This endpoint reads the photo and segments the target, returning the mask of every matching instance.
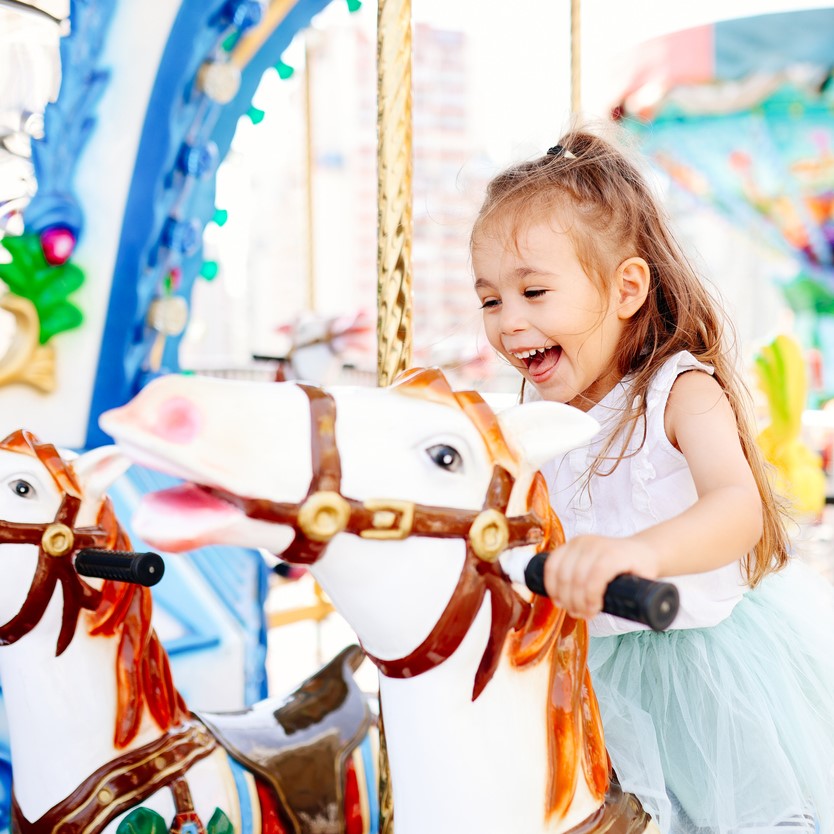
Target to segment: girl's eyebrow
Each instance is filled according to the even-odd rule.
[[[541,271],[529,266],[519,266],[514,272],[514,277],[517,279],[523,279],[532,275],[542,274]]]
[[[512,272],[510,277],[516,282],[520,282],[531,276],[538,276],[553,275],[553,273],[528,266],[519,266]],[[479,276],[474,283],[474,288],[476,291],[480,289],[495,289],[495,284],[487,279]]]

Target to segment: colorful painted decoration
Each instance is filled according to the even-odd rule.
[[[529,403],[495,414],[474,391],[453,392],[439,370],[405,372],[392,388],[316,387],[299,383],[258,383],[169,375],[153,381],[131,403],[102,415],[102,426],[129,453],[190,481],[176,488],[144,497],[133,523],[157,547],[175,551],[218,541],[255,544],[309,569],[356,632],[378,670],[398,834],[435,834],[582,831],[658,831],[634,797],[622,792],[611,774],[597,705],[586,663],[587,627],[541,597],[533,602],[512,583],[535,550],[549,550],[564,539],[538,466],[584,441],[599,429],[595,421],[575,408],[552,402]],[[486,802],[484,784],[502,786]],[[238,414],[248,414],[244,430]]]
[[[752,235],[797,260],[797,272],[831,289],[834,283],[834,95],[830,69],[834,61],[834,9],[816,9],[730,20],[675,33],[640,46],[617,98],[616,116],[640,137],[642,146],[677,185],[713,206]]]
[[[278,6],[259,0],[159,0],[153,15],[142,14],[136,5],[109,0],[70,0],[67,24],[60,39],[60,90],[43,112],[43,129],[26,136],[38,189],[29,203],[9,205],[10,218],[23,216],[24,234],[12,264],[3,266],[15,285],[10,291],[34,302],[41,321],[41,343],[84,322],[58,368],[73,367],[73,380],[57,379],[51,390],[64,401],[80,402],[82,414],[66,413],[61,427],[67,434],[56,439],[72,448],[88,448],[107,441],[98,428],[97,417],[101,411],[127,401],[150,377],[178,369],[178,347],[188,320],[188,303],[195,279],[213,276],[203,252],[203,231],[208,222],[224,223],[225,216],[215,208],[215,175],[243,115],[256,124],[268,115],[251,103],[263,73],[277,65],[290,42],[331,0],[291,0]],[[42,407],[24,398],[16,404],[21,424],[39,422],[27,409]],[[77,303],[67,299],[82,274],[88,282]],[[168,296],[179,297],[178,307],[165,300],[165,316],[151,306]],[[89,393],[77,391],[79,378],[91,385]],[[51,296],[40,299],[48,282]],[[171,323],[175,311],[180,320],[175,328]],[[180,275],[174,287],[169,276]],[[0,392],[0,413],[6,409]]]

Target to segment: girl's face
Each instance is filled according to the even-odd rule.
[[[520,233],[517,247],[507,247],[503,242],[511,239],[509,226],[498,221],[494,234],[479,234],[474,241],[472,255],[476,290],[482,305],[486,333],[491,346],[507,359],[537,390],[544,399],[567,403],[586,411],[598,402],[619,380],[614,359],[625,323],[617,315],[617,290],[614,282],[602,294],[585,272],[578,259],[570,236],[559,229],[556,221],[533,223]]]

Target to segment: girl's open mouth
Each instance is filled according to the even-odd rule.
[[[546,375],[555,367],[558,362],[563,349],[559,346],[553,346],[545,350],[523,360],[528,370],[533,377],[540,377]]]

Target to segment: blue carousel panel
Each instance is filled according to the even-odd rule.
[[[148,357],[157,335],[147,324],[148,305],[173,293],[187,300],[203,263],[202,232],[214,213],[216,168],[228,152],[239,119],[247,113],[264,72],[277,65],[289,44],[331,0],[293,0],[279,23],[240,70],[235,93],[228,99],[209,94],[198,81],[202,67],[224,68],[236,41],[261,20],[266,4],[258,0],[182,0],[164,51],[160,57],[135,159],[124,160],[133,172],[125,206],[113,274],[121,277],[112,285],[85,446],[92,447],[107,441],[97,424],[99,413],[128,401],[153,375],[179,370],[178,349],[181,334],[167,336],[161,367],[149,370]],[[89,25],[97,31],[107,27],[98,17],[110,18],[114,10],[97,8],[95,16],[84,2],[75,0],[71,12],[93,18]],[[72,74],[73,35],[62,46],[62,66]],[[81,79],[63,76],[67,90],[85,86],[95,74],[86,73]],[[48,196],[40,190],[33,203],[39,212],[48,201]],[[167,283],[173,273],[178,276],[176,289]],[[85,102],[96,103],[90,90],[84,96]],[[61,95],[54,107],[61,107]]]

